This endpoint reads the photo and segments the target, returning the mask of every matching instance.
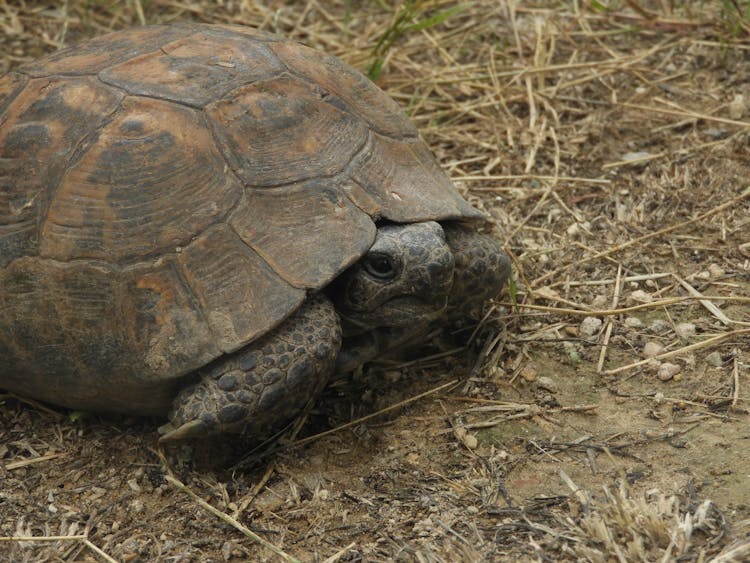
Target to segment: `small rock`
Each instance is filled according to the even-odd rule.
[[[590,305],[595,309],[603,309],[608,306],[609,300],[606,295],[598,295],[594,297]]]
[[[544,299],[551,301],[558,301],[560,298],[559,292],[558,292],[552,288],[546,287],[542,287],[535,290],[534,293],[536,297]]]
[[[723,360],[720,352],[716,351],[711,353],[706,356],[706,361],[710,366],[719,368],[723,366]]]
[[[536,380],[538,375],[536,369],[533,367],[528,365],[523,367],[520,371],[520,375],[524,380],[528,382],[532,382]]]
[[[748,104],[743,94],[736,94],[728,105],[728,112],[731,119],[738,120],[742,118],[745,114],[748,108]]]
[[[396,383],[400,380],[402,376],[402,372],[398,370],[388,370],[384,372],[384,377],[388,383]]]
[[[540,376],[537,381],[537,386],[542,389],[544,389],[555,394],[558,390],[558,386],[556,382],[552,378],[545,376]]]
[[[467,434],[463,440],[464,445],[469,449],[472,450],[476,449],[478,445],[478,441],[476,437],[470,434]]]
[[[465,428],[459,426],[454,429],[454,433],[456,437],[460,440],[467,449],[472,450],[476,449],[478,445],[478,441],[476,437],[468,432]]]
[[[718,278],[724,276],[726,271],[717,264],[713,263],[708,266],[708,271],[712,279]]]
[[[653,301],[653,297],[648,293],[642,290],[638,290],[631,292],[630,296],[629,296],[632,301],[639,303],[650,303]]]
[[[222,557],[224,561],[228,561],[233,558],[236,547],[234,543],[230,541],[225,541],[221,548]]]
[[[566,341],[567,342],[563,342],[563,347],[570,360],[574,362],[579,363],[581,359],[580,355],[574,343]]]
[[[143,512],[145,507],[143,502],[139,499],[134,499],[130,504],[130,508],[134,513],[139,514]]]
[[[567,234],[572,237],[576,236],[580,233],[581,229],[579,225],[576,223],[572,223],[566,230]]]
[[[711,276],[710,272],[708,270],[704,270],[699,272],[694,275],[694,278],[700,280],[708,280],[712,277]]]
[[[626,327],[631,328],[639,328],[643,327],[643,321],[640,319],[636,317],[628,317],[624,319],[624,323]]]
[[[637,152],[629,152],[620,156],[621,161],[633,162],[650,159],[653,155],[651,153],[643,151]]]
[[[643,350],[643,354],[645,358],[653,358],[663,352],[664,346],[660,343],[653,341],[648,341],[644,346]]]
[[[696,325],[692,323],[684,322],[686,323],[680,323],[675,326],[675,332],[680,338],[687,339],[696,335]]]
[[[665,321],[660,319],[656,319],[649,325],[648,330],[652,333],[657,334],[665,332],[671,326]]]
[[[603,323],[602,320],[596,317],[587,317],[582,320],[579,326],[579,333],[581,337],[587,340],[591,339],[595,337],[599,334]]]
[[[716,139],[720,139],[724,138],[728,136],[731,130],[725,128],[721,128],[711,127],[712,128],[707,128],[702,132],[706,135]]]
[[[657,371],[657,378],[662,381],[668,381],[674,378],[679,373],[681,369],[678,365],[666,362],[661,364]]]

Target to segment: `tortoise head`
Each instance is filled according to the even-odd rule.
[[[391,224],[379,226],[374,244],[361,259],[341,275],[333,285],[332,298],[342,319],[345,332],[350,334],[369,330],[378,327],[402,327],[426,323],[439,317],[445,310],[453,282],[454,270],[454,256],[447,243],[443,229],[438,223],[430,221],[410,224]]]

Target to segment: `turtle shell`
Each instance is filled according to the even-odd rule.
[[[374,240],[377,220],[400,222],[477,218],[482,216],[460,197],[398,105],[356,70],[336,59],[292,41],[241,27],[189,24],[145,27],[105,35],[22,66],[0,80],[0,387],[76,408],[157,414],[167,409],[179,378],[250,342],[279,324],[312,292],[323,287],[366,252]]]

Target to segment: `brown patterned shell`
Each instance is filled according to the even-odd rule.
[[[375,220],[410,221],[477,218],[480,214],[459,196],[398,106],[361,74],[339,60],[282,38],[238,27],[197,25],[147,27],[109,34],[46,57],[0,78],[0,386],[78,408],[161,413],[170,400],[176,379],[246,344],[284,320],[305,298],[307,291],[319,289],[364,254],[374,240]]]

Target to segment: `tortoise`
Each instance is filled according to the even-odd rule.
[[[15,69],[0,79],[0,388],[72,409],[169,417],[159,430],[163,442],[231,433],[263,438],[293,419],[336,372],[340,374],[410,341],[432,325],[465,316],[500,291],[509,274],[509,261],[494,238],[480,232],[487,218],[461,197],[399,106],[367,78],[338,59],[282,37],[239,26],[187,24],[145,26],[100,36]]]

